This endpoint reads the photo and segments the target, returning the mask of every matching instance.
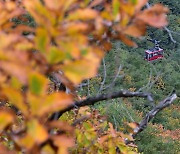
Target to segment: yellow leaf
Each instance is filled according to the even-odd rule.
[[[14,116],[11,112],[7,110],[1,109],[0,112],[0,132],[3,131],[4,127],[5,128],[14,121]]]
[[[113,15],[116,17],[120,10],[120,1],[118,0],[113,0],[112,4],[113,8]]]
[[[64,92],[57,92],[59,93],[54,93],[44,97],[44,100],[39,111],[37,111],[39,116],[41,116],[41,115],[57,111],[62,110],[68,106],[69,105],[73,103],[72,97]]]
[[[35,142],[36,143],[40,144],[41,143],[45,141],[48,137],[48,133],[44,127],[44,126],[40,124],[37,120],[38,119],[33,119],[30,121],[28,121],[27,126],[27,134],[32,137],[32,138]]]
[[[16,89],[15,89],[8,87],[4,87],[3,90],[3,92],[6,96],[10,102],[12,104],[17,107],[20,111],[22,111],[23,114],[27,116],[29,112],[28,113],[28,109],[24,102],[23,96],[22,96],[21,92]]]
[[[23,1],[24,5],[29,12],[34,18],[39,25],[44,26],[46,25],[47,26],[51,25],[50,24],[54,25],[56,21],[54,16],[52,16],[52,12],[47,9],[39,0],[25,0]]]
[[[28,148],[26,149],[31,149],[35,143],[35,142],[32,136],[28,134],[27,133],[24,137],[20,138],[15,138],[16,143],[20,146],[23,147]]]
[[[46,57],[49,62],[49,63],[53,64],[61,62],[66,58],[65,53],[56,47],[53,46],[52,48],[51,46],[48,52],[48,54],[46,54]]]
[[[73,61],[67,63],[62,66],[61,68],[63,71],[66,77],[75,84],[77,85],[78,84],[83,80],[89,78],[90,78],[96,75],[98,67],[100,62],[100,58],[92,53],[88,53],[84,59]]]
[[[31,111],[33,115],[42,116],[46,114],[61,110],[68,106],[69,105],[73,103],[72,98],[72,97],[64,92],[60,92],[58,93],[54,93],[49,95],[37,96],[30,93],[28,93],[28,101],[30,105],[31,109]]]
[[[30,106],[30,110],[32,115],[38,115],[38,111],[39,112],[41,107],[43,103],[42,97],[43,97],[45,96],[41,96],[33,95],[33,94],[29,92],[28,94],[27,92],[27,100]]]
[[[55,152],[51,146],[49,145],[45,145],[47,146],[43,146],[43,148],[41,150],[41,154],[55,154]]]
[[[47,52],[47,48],[50,43],[49,36],[47,30],[43,28],[39,28],[38,27],[36,36],[35,41],[37,49],[39,49],[41,52],[46,53]]]

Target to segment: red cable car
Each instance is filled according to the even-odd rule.
[[[151,41],[155,44],[154,48],[146,50],[145,53],[145,60],[150,61],[157,60],[158,59],[162,59],[163,57],[163,49],[159,47],[159,42],[161,41],[153,40],[149,40]]]

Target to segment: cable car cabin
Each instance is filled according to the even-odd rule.
[[[161,48],[154,48],[152,49],[146,50],[145,53],[145,60],[150,61],[157,60],[158,59],[162,59],[163,57],[163,49]]]

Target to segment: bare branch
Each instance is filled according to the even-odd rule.
[[[88,88],[88,96],[90,96],[90,79],[88,79],[87,82],[88,86],[87,84]]]
[[[120,91],[107,94],[101,94],[97,96],[91,97],[86,98],[88,99],[77,101],[73,104],[68,106],[68,107],[63,110],[59,111],[61,112],[56,113],[56,118],[57,118],[56,120],[64,113],[73,109],[74,108],[81,107],[89,105],[93,105],[98,102],[106,100],[118,98],[122,97],[124,98],[133,97],[137,97],[146,98],[151,101],[153,100],[153,99],[150,93],[136,92],[132,92],[125,90],[120,90]],[[51,116],[49,120],[55,120],[54,117],[54,115]],[[58,117],[57,115],[58,113]]]
[[[145,117],[139,124],[139,126],[134,129],[134,132],[133,137],[135,137],[135,136],[146,128],[149,121],[155,117],[158,112],[159,112],[170,105],[177,97],[177,96],[174,92],[173,94],[169,96],[162,101],[149,112],[147,113]]]
[[[176,39],[175,41],[172,35],[172,32],[165,26],[164,28],[167,32],[169,36],[169,37],[173,43],[177,43]]]
[[[103,82],[102,80],[101,85],[97,94],[99,94],[103,89],[103,87],[105,83],[107,75],[106,68],[106,66],[104,58],[103,57],[102,63],[103,61],[103,67],[104,71]]]

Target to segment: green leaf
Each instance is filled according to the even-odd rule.
[[[40,95],[44,94],[45,92],[46,94],[48,80],[42,75],[38,73],[33,73],[31,74],[30,74],[29,78],[29,82],[30,90],[33,94]]]
[[[66,56],[64,52],[59,50],[57,47],[51,47],[49,51],[49,54],[47,54],[47,58],[50,63],[53,64],[61,62],[66,58]]]
[[[44,53],[46,52],[47,48],[48,45],[50,41],[49,38],[48,34],[46,29],[40,28],[38,29],[37,30],[36,36],[35,40],[38,51],[39,50]]]
[[[113,7],[113,15],[115,16],[119,13],[120,5],[120,1],[118,0],[113,0],[113,5],[112,3]]]

